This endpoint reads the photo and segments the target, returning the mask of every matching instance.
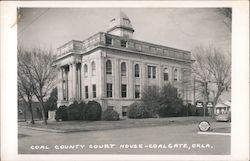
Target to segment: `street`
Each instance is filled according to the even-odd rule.
[[[183,154],[181,155],[190,154],[220,154],[225,155],[230,154],[230,136],[222,135],[202,135],[198,134],[197,125],[192,124],[190,125],[185,125],[161,126],[138,128],[121,129],[101,131],[65,133],[54,133],[22,128],[19,128],[19,135],[18,150],[19,154]],[[230,126],[230,123],[215,122],[211,124],[212,128],[222,129]]]

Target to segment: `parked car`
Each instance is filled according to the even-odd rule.
[[[227,113],[218,114],[216,117],[216,121],[222,121],[227,122],[231,122],[231,112],[227,112]]]

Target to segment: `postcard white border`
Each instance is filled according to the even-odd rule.
[[[247,1],[84,1],[16,1],[2,1],[1,4],[1,85],[1,160],[34,160],[89,160],[145,160],[143,161],[150,160],[249,160],[249,36],[249,2]],[[11,28],[16,19],[16,7],[87,7],[85,8],[94,7],[149,7],[153,8],[164,7],[173,7],[177,8],[188,7],[233,7],[232,38],[232,121],[231,150],[231,155],[36,155],[18,155],[17,150],[17,101],[17,93],[16,95],[17,88],[16,51],[17,41],[16,26]]]

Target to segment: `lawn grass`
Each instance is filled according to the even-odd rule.
[[[196,124],[203,120],[207,120],[211,122],[215,122],[213,121],[215,120],[209,117],[195,117],[191,116],[193,117],[181,117],[159,118],[137,119],[125,119],[117,121],[65,121],[61,122],[51,121],[48,120],[48,125],[43,125],[43,121],[38,121],[37,120],[35,124],[32,124],[24,122],[19,122],[18,124],[23,127],[36,128],[56,130],[67,132],[78,131],[87,131],[108,130],[114,129],[131,128],[137,128],[144,127],[161,126],[182,125]]]

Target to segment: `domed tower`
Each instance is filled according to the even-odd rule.
[[[118,15],[114,18],[110,20],[109,28],[108,29],[107,33],[114,35],[121,36],[126,38],[131,39],[133,38],[133,34],[134,30],[132,26],[131,22],[127,15],[121,11],[120,11]]]

